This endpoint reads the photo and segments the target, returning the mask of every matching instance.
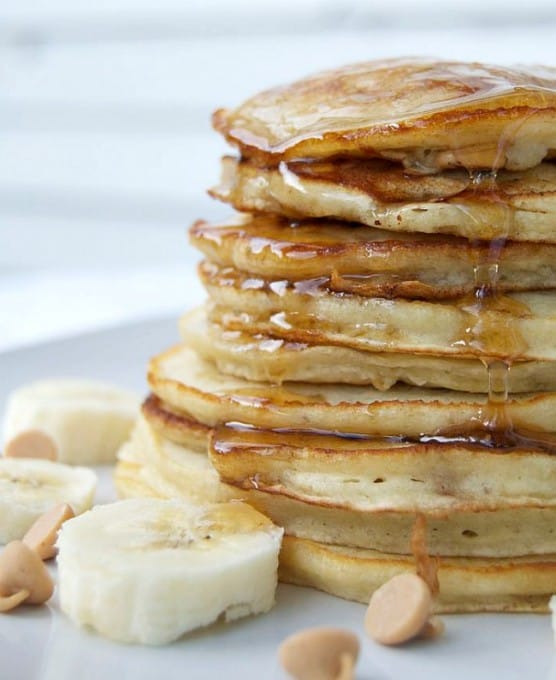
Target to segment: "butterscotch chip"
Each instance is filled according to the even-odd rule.
[[[404,643],[420,634],[428,620],[431,612],[432,598],[430,590],[424,580],[415,574],[408,573],[395,576],[373,593],[365,618],[365,627],[367,634],[377,642],[387,645],[395,645]]]
[[[40,558],[34,551],[21,541],[11,541],[0,554],[0,611],[7,611],[24,602],[31,604],[42,604],[52,597],[54,585],[48,571]]]
[[[17,607],[25,601],[29,596],[29,591],[25,589],[18,590],[19,591],[7,596],[0,595],[0,613],[8,612]]]
[[[35,458],[55,461],[57,458],[57,446],[50,436],[39,430],[25,430],[17,435],[6,444],[4,451],[5,457],[30,458]]]
[[[70,505],[63,503],[54,507],[39,517],[27,532],[23,538],[23,542],[37,553],[42,560],[46,560],[54,557],[57,553],[55,546],[58,531],[66,520],[73,518],[76,515]]]
[[[428,639],[432,639],[441,636],[445,630],[445,626],[444,622],[436,617],[432,617],[427,621],[422,629],[419,634],[419,638]]]
[[[357,636],[349,631],[338,628],[328,627],[318,627],[303,630],[287,638],[280,647],[278,653],[281,664],[290,675],[297,680],[353,680],[355,666],[359,652],[359,642]]]

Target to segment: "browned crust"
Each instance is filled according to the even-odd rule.
[[[296,399],[296,395],[280,393],[280,402],[273,401],[272,390],[265,399],[256,395],[252,401],[248,394],[214,393],[204,391],[164,375],[162,365],[167,358],[185,349],[190,355],[189,360],[202,361],[199,357],[183,345],[178,345],[153,358],[149,365],[147,379],[153,392],[177,412],[188,412],[199,421],[211,426],[233,421],[254,424],[266,429],[311,427],[319,429],[387,436],[397,436],[402,431],[408,436],[419,436],[428,429],[423,427],[422,417],[428,418],[432,410],[438,414],[438,427],[434,426],[435,418],[431,419],[431,431],[439,431],[444,428],[456,428],[480,419],[485,399],[470,400],[462,393],[461,400],[448,402],[439,400],[407,399],[396,399],[396,390],[391,390],[391,399],[372,402],[344,402],[332,404],[321,401]],[[543,418],[552,413],[555,395],[550,392],[510,399],[508,406],[508,414],[517,429],[529,429],[542,432],[552,431]],[[392,409],[400,410],[392,423],[393,430],[384,425]],[[342,424],[349,413],[350,427],[347,431]],[[182,405],[187,402],[188,409]]]
[[[349,467],[355,458],[360,461],[391,460],[396,456],[407,458],[435,455],[442,451],[452,456],[461,456],[477,459],[473,462],[480,466],[481,458],[495,456],[509,463],[520,459],[554,461],[552,454],[546,451],[538,450],[524,444],[505,448],[491,448],[479,443],[444,439],[440,434],[437,442],[420,442],[401,437],[365,437],[361,435],[341,436],[333,432],[316,432],[291,429],[276,431],[244,428],[244,430],[224,426],[216,430],[210,430],[209,443],[213,456],[224,461],[218,465],[224,469],[231,455],[235,460],[243,459],[246,465],[252,465],[262,472],[267,469],[266,461],[278,462],[290,464],[296,461],[308,462],[317,469],[321,466],[332,465],[331,470],[341,471],[346,463]],[[218,441],[225,445],[226,452],[218,452]],[[365,473],[366,463],[362,461],[360,473]]]
[[[386,239],[380,229],[332,220],[309,220],[299,223],[273,215],[257,215],[213,225],[200,219],[190,228],[190,242],[212,261],[222,267],[231,267],[258,276],[282,277],[294,281],[321,277],[323,284],[336,291],[376,297],[402,297],[424,299],[443,299],[469,294],[473,289],[473,263],[488,261],[493,244],[489,242],[472,242],[461,237],[430,234],[390,233]],[[550,289],[556,287],[556,272],[553,278],[546,271],[556,259],[556,245],[509,241],[499,252],[501,277],[498,287],[501,292],[527,290],[531,285],[524,285],[520,271],[535,271],[544,263],[545,275],[535,282],[535,289]],[[446,281],[436,284],[428,262],[444,267],[449,273]],[[366,276],[366,280],[348,279],[349,275]],[[505,277],[506,269],[512,272]]]
[[[318,74],[285,86],[272,89],[255,96],[233,111],[217,110],[213,117],[213,125],[230,143],[239,146],[243,155],[265,165],[275,164],[283,159],[328,157],[340,154],[347,156],[378,157],[393,151],[411,150],[420,147],[437,150],[474,148],[482,151],[481,161],[484,167],[492,167],[495,162],[504,163],[498,148],[503,133],[517,121],[530,123],[551,124],[556,114],[556,76],[553,70],[510,69],[481,64],[406,58],[357,64]]]
[[[502,448],[488,448],[478,443],[439,441],[434,443],[414,442],[397,437],[370,437],[366,439],[360,435],[354,439],[340,437],[332,432],[277,431],[254,429],[243,433],[236,449],[230,440],[230,452],[236,460],[243,458],[247,463],[257,461],[257,467],[265,468],[264,462],[272,454],[272,461],[291,462],[298,458],[306,459],[310,450],[310,457],[317,464],[329,464],[332,457],[336,463],[356,457],[364,459],[369,456],[376,458],[400,455],[405,457],[424,456],[444,450],[455,456],[460,454],[480,458],[484,456],[501,456],[504,460],[536,457],[550,460],[551,454],[519,445],[510,449]],[[143,414],[151,425],[167,438],[182,444],[177,438],[181,436],[189,442],[193,432],[206,450],[213,445],[216,437],[222,437],[222,432],[172,408],[151,392],[142,405]],[[224,454],[222,460],[228,460],[228,454]],[[176,434],[174,439],[169,435]],[[213,451],[214,457],[219,454]]]
[[[534,106],[516,106],[509,110],[502,107],[489,109],[477,109],[473,111],[448,111],[421,117],[412,121],[403,121],[396,124],[377,125],[354,131],[326,132],[314,137],[310,133],[300,134],[294,139],[288,139],[278,144],[271,144],[261,136],[253,135],[246,127],[230,124],[230,112],[224,109],[215,110],[212,119],[214,129],[222,134],[230,144],[239,148],[243,156],[264,167],[274,167],[284,160],[288,161],[303,158],[323,159],[336,156],[366,158],[391,158],[394,150],[402,152],[410,151],[423,145],[423,128],[427,129],[426,148],[442,152],[454,148],[453,139],[458,139],[457,151],[461,151],[467,148],[473,148],[475,138],[485,137],[490,141],[489,159],[475,165],[476,169],[489,169],[496,167],[497,143],[505,126],[526,119],[538,118],[540,124],[550,124],[556,117],[556,106],[552,105],[539,110]],[[460,162],[447,163],[444,167],[462,167]]]
[[[150,393],[143,403],[141,409],[144,416],[151,426],[158,432],[168,439],[180,445],[191,446],[206,453],[209,436],[211,429],[204,424],[182,412],[178,413],[156,396],[157,395]]]

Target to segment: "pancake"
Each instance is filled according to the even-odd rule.
[[[227,434],[225,454],[215,451],[223,443],[221,430],[215,432],[210,461],[205,454],[171,443],[158,433],[144,418],[140,418],[128,443],[119,451],[116,482],[120,495],[150,495],[186,498],[196,501],[242,498],[285,528],[289,534],[327,543],[377,549],[401,554],[410,552],[409,542],[416,514],[427,516],[429,549],[436,554],[488,556],[539,554],[556,551],[555,529],[556,511],[549,492],[553,486],[554,464],[547,456],[523,451],[502,454],[460,445],[413,445],[396,442],[360,442],[320,436],[305,437],[286,433],[253,432],[250,450],[239,451]],[[307,493],[308,475],[304,468],[314,469],[311,494]],[[268,487],[269,468],[275,478]],[[183,419],[183,427],[187,430],[189,419]],[[280,474],[288,487],[278,483]],[[528,469],[532,487],[527,487]],[[474,462],[483,469],[473,469]]]
[[[223,160],[221,184],[211,191],[211,196],[232,204],[238,210],[287,216],[294,219],[311,218],[333,218],[398,232],[414,232],[455,235],[472,239],[490,239],[505,238],[517,241],[541,241],[556,244],[553,226],[556,213],[556,164],[549,162],[521,172],[500,171],[495,176],[488,173],[474,176],[462,170],[449,171],[438,175],[416,177],[408,175],[401,167],[374,160],[335,160],[331,162],[294,161],[280,164],[277,168],[259,168],[254,163],[227,157]]]
[[[322,502],[308,502],[300,500],[280,490],[264,489],[245,490],[235,487],[239,496],[284,529],[287,534],[328,544],[339,544],[400,554],[411,554],[410,539],[416,517],[423,513],[381,509],[365,512]],[[503,507],[490,511],[461,510],[438,516],[431,516],[428,521],[428,548],[431,554],[449,556],[508,557],[531,554],[544,555],[556,552],[556,508],[523,505],[518,507]]]
[[[291,84],[262,92],[233,110],[220,109],[213,115],[213,124],[242,154],[261,165],[276,166],[280,161],[296,159],[318,159],[338,157],[385,158],[399,162],[412,172],[427,173],[453,167],[487,169],[504,167],[513,170],[529,168],[554,155],[556,150],[556,69],[541,67],[505,67],[417,58],[404,58],[361,63],[317,74]]]
[[[214,124],[240,151],[240,160],[225,160],[226,182],[213,193],[242,209],[271,214],[247,217],[218,231],[196,223],[190,237],[210,259],[198,269],[211,298],[205,311],[183,318],[181,332],[187,341],[150,360],[148,378],[151,390],[129,442],[120,450],[115,479],[119,494],[185,498],[201,502],[233,499],[253,505],[286,531],[280,578],[362,601],[390,575],[416,568],[411,538],[423,520],[422,545],[440,564],[440,611],[541,611],[556,588],[556,410],[554,333],[556,329],[556,240],[551,225],[556,208],[556,70],[512,69],[418,59],[377,62],[342,69],[259,95],[234,111],[216,112]],[[294,225],[278,215],[313,221]]]
[[[222,267],[232,267],[255,276],[273,280],[307,281],[319,279],[332,290],[355,293],[367,296],[439,299],[472,293],[475,286],[474,267],[490,261],[495,254],[499,260],[498,289],[503,292],[556,288],[556,246],[548,244],[509,242],[502,248],[451,236],[401,232],[397,234],[377,228],[336,221],[311,220],[296,222],[272,215],[239,215],[223,223],[212,225],[204,221],[195,222],[190,231],[190,242],[211,261]]]
[[[179,345],[153,358],[149,363],[148,380],[152,392],[175,413],[181,413],[211,427],[228,422],[246,423],[264,429],[284,428],[302,430],[316,430],[389,436],[419,437],[424,434],[436,435],[449,432],[461,435],[468,432],[471,425],[483,423],[488,412],[486,395],[396,385],[385,393],[366,386],[333,384],[285,383],[281,386],[222,375],[213,364],[204,360],[186,345]],[[506,406],[506,415],[517,431],[527,431],[539,435],[553,433],[556,427],[556,392],[522,394],[509,399]]]
[[[213,428],[194,419],[190,415],[183,412],[178,412],[154,394],[150,392],[143,402],[141,415],[158,437],[203,454],[207,456],[209,440]],[[194,440],[194,445],[190,444]]]
[[[153,432],[153,436],[158,435],[170,441],[206,455],[210,428],[183,413],[178,414],[172,411],[168,405],[164,405],[154,394],[150,394],[144,401],[141,407],[142,419],[147,422]]]
[[[438,559],[439,596],[433,607],[436,613],[492,612],[547,612],[550,596],[556,589],[556,555],[505,559],[443,558]],[[313,541],[284,536],[280,556],[279,579],[283,582],[312,587],[343,598],[367,604],[373,591],[398,573],[415,571],[413,558],[400,556],[373,551],[321,544]]]
[[[116,481],[119,492],[127,496],[147,490],[150,495],[187,498],[197,501],[243,498],[293,535],[327,543],[377,549],[401,554],[410,552],[409,542],[416,514],[427,516],[429,549],[435,554],[489,556],[540,554],[556,551],[556,508],[552,493],[555,463],[550,456],[521,450],[498,454],[480,447],[434,442],[416,445],[402,442],[349,440],[328,436],[262,432],[238,433],[222,427],[214,432],[210,456],[170,442],[144,418],[139,418],[130,441],[119,451]],[[191,419],[183,418],[182,425],[186,431]]]
[[[440,593],[434,607],[437,612],[502,611],[546,611],[548,597],[555,588],[555,557],[549,555],[505,558],[471,558],[446,557],[438,558]],[[414,571],[414,559],[408,556],[320,543],[310,540],[285,535],[280,556],[279,579],[283,582],[317,588],[336,596],[366,603],[374,590],[394,575],[404,571]],[[126,459],[118,462],[115,474],[115,480],[118,493],[121,498],[150,496],[159,497],[188,497],[186,492],[176,486],[172,489],[168,486],[153,488],[151,479],[141,472],[142,464],[130,462]]]
[[[220,483],[218,474],[213,468],[208,458],[206,448],[203,453],[175,443],[162,436],[143,416],[139,416],[129,441],[125,443],[118,453],[118,464],[116,474],[116,485],[123,495],[128,496],[132,494],[142,495],[141,490],[148,489],[150,495],[162,497],[181,497],[200,503],[229,500],[233,494]],[[183,429],[187,431],[187,424]]]
[[[382,511],[421,512],[431,516],[441,516],[460,511],[488,512],[504,507],[553,507],[556,513],[556,457],[548,453],[518,446],[511,449],[497,449],[459,439],[432,438],[419,442],[404,441],[400,438],[353,438],[319,434],[303,434],[293,431],[263,431],[246,427],[223,426],[216,429],[212,435],[209,449],[211,462],[224,482],[246,489],[253,488],[275,494],[281,493],[304,502],[368,512]]]
[[[288,341],[269,335],[247,333],[238,330],[226,331],[219,324],[208,322],[204,308],[200,308],[183,316],[179,323],[181,336],[202,358],[215,364],[221,373],[256,381],[266,381],[279,384],[286,381],[370,385],[379,390],[387,390],[399,381],[412,385],[428,387],[438,387],[471,392],[488,392],[488,372],[481,360],[429,356],[421,354],[403,354],[391,352],[368,352],[340,346],[323,344],[313,345],[307,343]],[[508,375],[508,388],[510,393],[556,390],[556,362],[525,361],[513,363]]]
[[[142,467],[139,463],[133,463],[123,460],[117,462],[113,474],[113,481],[118,499],[153,497],[156,498],[164,497],[155,492],[154,490],[143,477],[141,473]]]
[[[349,438],[328,435],[293,432],[270,432],[230,426],[215,429],[211,439],[210,458],[222,481],[244,491],[243,497],[291,534],[320,541],[403,553],[408,552],[412,524],[417,513],[426,516],[430,523],[429,547],[434,554],[500,556],[556,552],[556,500],[553,492],[556,481],[556,461],[551,454],[518,447],[508,450],[497,450],[463,441],[438,439],[415,443],[400,440]]]
[[[474,296],[439,302],[400,299],[372,298],[332,291],[318,281],[309,288],[286,280],[272,281],[256,278],[232,268],[221,268],[205,261],[199,267],[200,278],[215,306],[210,311],[209,318],[227,329],[272,335],[289,341],[316,344],[332,344],[368,351],[424,354],[438,356],[499,358],[506,361],[521,360],[537,360],[552,361],[556,359],[556,293],[549,291],[516,293],[479,299]]]

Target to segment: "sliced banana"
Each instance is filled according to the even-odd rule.
[[[117,450],[127,437],[139,410],[139,398],[134,394],[112,386],[92,381],[61,379],[39,381],[20,388],[11,394],[8,403],[4,426],[5,456],[52,458],[51,449],[58,461],[70,464],[100,464],[114,461]],[[42,448],[37,436],[43,433]]]
[[[59,596],[62,610],[77,624],[90,626],[101,634],[118,641],[148,644],[164,644],[179,638],[182,634],[213,622],[223,614],[226,621],[269,610],[273,604],[277,579],[278,554],[283,531],[254,509],[240,502],[197,505],[182,501],[145,498],[120,501],[113,504],[95,507],[92,511],[64,523],[58,539]]]
[[[91,507],[96,487],[97,478],[94,472],[85,468],[73,467],[45,460],[6,458],[0,458],[0,543],[6,543],[15,539],[21,539],[37,519],[44,513],[60,503],[68,503],[76,515]]]

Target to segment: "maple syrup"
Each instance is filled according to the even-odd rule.
[[[347,65],[332,72],[326,71],[292,83],[267,90],[251,98],[234,110],[220,109],[213,116],[213,126],[238,148],[242,156],[263,167],[276,166],[282,161],[311,157],[328,160],[337,157],[387,158],[401,162],[415,172],[437,172],[448,167],[479,167],[487,169],[504,165],[511,168],[532,167],[554,154],[553,136],[546,121],[551,121],[556,91],[556,71],[547,67],[509,68],[485,64],[402,58]],[[512,139],[504,144],[504,155],[497,146],[500,137],[509,126]]]
[[[259,407],[269,406],[278,407],[282,405],[293,403],[311,404],[318,403],[326,403],[325,398],[318,394],[318,387],[315,385],[315,393],[310,395],[303,394],[289,390],[282,385],[274,384],[270,384],[263,387],[253,387],[235,389],[231,397],[232,400],[243,405]]]
[[[273,288],[285,289],[286,281],[297,282],[296,291],[321,286],[335,292],[355,293],[359,296],[432,300],[450,299],[473,292],[473,264],[480,262],[496,265],[496,250],[499,273],[496,286],[500,291],[556,288],[556,244],[544,244],[510,241],[502,247],[497,247],[497,241],[471,240],[443,234],[419,234],[415,232],[393,232],[363,225],[329,220],[308,220],[301,223],[271,215],[233,219],[215,226],[201,221],[194,224],[190,232],[192,241],[211,259],[250,273],[250,278],[264,278],[272,282]],[[473,184],[468,178],[466,186]]]
[[[556,454],[556,438],[551,435],[540,438],[535,434],[517,433],[508,410],[509,378],[512,361],[526,350],[526,343],[510,322],[501,323],[501,317],[497,317],[495,322],[487,321],[489,310],[511,311],[514,316],[527,313],[527,309],[520,309],[520,303],[503,295],[499,287],[501,258],[509,234],[513,233],[514,210],[499,191],[496,168],[502,163],[497,160],[490,172],[469,171],[472,186],[480,190],[481,200],[497,208],[495,214],[501,223],[494,231],[502,230],[503,236],[490,240],[486,251],[480,251],[487,255],[473,264],[474,289],[471,303],[464,308],[474,317],[474,322],[468,329],[467,343],[482,351],[481,360],[488,373],[488,399],[479,422],[470,423],[469,431],[463,434],[467,441],[471,440],[487,446],[501,449],[530,448]],[[511,134],[507,134],[499,141],[498,156],[503,156],[512,139]],[[492,211],[486,211],[484,219],[492,219]],[[492,231],[492,225],[487,225],[486,232]]]
[[[235,422],[229,422],[214,428],[211,439],[211,446],[214,452],[219,455],[231,454],[243,449],[264,450],[264,455],[271,455],[272,450],[286,447],[309,450],[318,449],[332,455],[336,454],[349,455],[358,451],[372,449],[378,452],[418,446],[429,447],[433,445],[439,449],[465,448],[478,450],[489,449],[494,453],[504,453],[523,450],[532,451],[536,453],[554,453],[556,449],[556,433],[522,432],[505,432],[503,438],[500,431],[484,429],[484,420],[480,419],[469,423],[467,429],[458,426],[454,433],[444,429],[443,434],[412,436],[384,436],[345,432],[308,427],[304,428],[284,428],[262,429],[250,424]]]

